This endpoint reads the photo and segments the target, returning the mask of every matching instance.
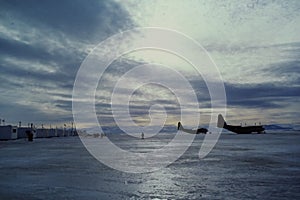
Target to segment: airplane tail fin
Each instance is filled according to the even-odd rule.
[[[226,125],[227,125],[222,115],[220,113],[218,116],[218,120],[217,124],[218,128],[222,128]]]

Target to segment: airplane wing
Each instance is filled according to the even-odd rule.
[[[197,134],[197,130],[187,129],[181,129],[181,131],[192,134]]]

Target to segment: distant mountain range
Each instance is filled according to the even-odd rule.
[[[264,125],[264,126],[267,132],[269,130],[272,131],[300,131],[300,125],[282,124],[271,124],[267,125]],[[115,126],[113,127],[102,127],[102,130],[106,133],[124,133],[119,127]],[[177,127],[175,126],[166,126],[159,132],[172,133],[176,133],[177,131]],[[92,127],[90,128],[85,128],[81,130],[84,130],[90,134],[98,133],[99,131],[100,130],[96,127]],[[204,126],[202,127],[206,127],[208,126]]]
[[[271,124],[269,125],[264,125],[265,129],[268,130],[282,130],[291,131],[296,130],[294,131],[299,130],[300,130],[298,126],[297,125],[285,124]]]

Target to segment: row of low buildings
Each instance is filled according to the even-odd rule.
[[[34,129],[30,127],[20,127],[9,125],[3,125],[1,126],[0,127],[0,140],[11,140],[15,139],[26,138],[28,137],[28,133],[32,133],[33,134],[33,138],[42,138],[59,137],[74,136],[78,135],[76,130],[75,129],[57,128],[42,128]]]

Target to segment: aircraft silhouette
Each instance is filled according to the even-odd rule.
[[[186,129],[182,126],[181,122],[178,122],[178,126],[177,129],[187,133],[194,134],[198,134],[202,133],[205,134],[209,131],[205,128],[195,129],[196,130],[190,129]]]
[[[265,129],[262,125],[254,126],[240,126],[228,125],[221,114],[218,115],[218,120],[217,125],[219,128],[223,128],[238,134],[243,134],[258,133],[264,133]]]

